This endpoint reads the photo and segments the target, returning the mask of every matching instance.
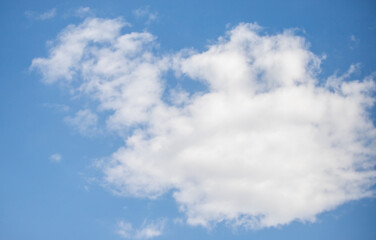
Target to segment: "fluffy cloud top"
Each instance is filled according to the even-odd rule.
[[[50,51],[49,57],[33,59],[32,67],[41,70],[44,81],[49,83],[60,81],[70,84],[75,91],[86,94],[98,104],[98,114],[107,114],[107,127],[125,138],[127,144],[113,154],[110,161],[103,168],[105,180],[117,194],[154,198],[172,189],[173,195],[181,209],[186,215],[188,224],[208,226],[222,221],[253,228],[283,225],[295,220],[314,221],[318,214],[333,209],[343,203],[374,195],[370,188],[375,182],[376,130],[368,111],[374,102],[375,83],[370,77],[360,81],[350,81],[350,73],[339,77],[333,76],[326,81],[317,79],[317,74],[320,70],[321,59],[309,50],[306,40],[289,30],[277,35],[263,35],[260,27],[254,24],[239,24],[202,53],[185,49],[175,54],[154,54],[155,37],[147,32],[121,33],[121,28],[128,24],[118,19],[114,20],[91,18],[79,25],[67,27],[58,37],[56,45]],[[174,71],[178,80],[181,75],[187,76],[193,81],[199,81],[207,87],[206,91],[192,93],[190,89],[168,88],[165,78],[167,71]]]

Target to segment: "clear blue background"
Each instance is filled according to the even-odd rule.
[[[257,22],[269,33],[275,33],[287,28],[299,28],[299,33],[311,43],[311,50],[318,55],[326,54],[327,58],[323,63],[322,79],[336,71],[343,74],[352,63],[361,63],[361,71],[355,74],[359,79],[376,71],[376,2],[363,0],[353,1],[304,1],[300,0],[284,1],[257,0],[253,1],[205,1],[201,0],[179,1],[58,1],[16,1],[2,0],[0,4],[0,82],[0,240],[26,239],[30,240],[121,239],[115,232],[117,221],[124,219],[131,222],[137,227],[145,219],[168,218],[165,233],[157,239],[355,239],[376,239],[376,200],[369,199],[348,203],[331,212],[320,215],[316,223],[295,223],[279,228],[257,230],[232,229],[222,224],[211,230],[172,223],[173,218],[181,216],[172,197],[168,194],[155,201],[115,197],[97,183],[88,184],[86,178],[99,174],[91,166],[94,159],[109,155],[122,145],[122,140],[114,136],[88,137],[80,136],[62,120],[67,113],[57,111],[45,104],[69,104],[72,108],[70,113],[79,108],[80,101],[71,101],[69,92],[55,85],[45,85],[40,82],[40,76],[28,70],[33,58],[47,56],[46,40],[52,40],[67,24],[78,23],[83,19],[67,16],[79,7],[90,7],[98,17],[113,18],[121,16],[133,24],[132,31],[140,31],[146,29],[159,38],[161,52],[175,51],[188,46],[200,50],[226,31],[226,26],[234,26],[241,22]],[[159,12],[157,21],[145,25],[145,19],[135,18],[131,11],[147,6],[153,12]],[[45,12],[53,8],[57,9],[57,17],[43,21],[27,18],[25,11]],[[48,157],[54,153],[61,153],[64,159],[59,163],[52,163]],[[352,34],[360,41],[356,44],[350,40]]]

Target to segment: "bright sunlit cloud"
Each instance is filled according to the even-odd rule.
[[[123,34],[121,30],[129,24],[120,19],[89,18],[78,25],[70,25],[60,33],[47,58],[34,58],[31,68],[40,71],[45,83],[63,82],[70,86],[73,93],[85,95],[97,106],[96,110],[82,110],[65,120],[84,134],[91,129],[96,128],[99,115],[106,117],[106,129],[116,133],[125,138],[126,145],[113,153],[110,161],[103,165],[104,181],[117,195],[156,198],[171,190],[179,207],[186,215],[188,224],[209,226],[221,222],[252,228],[272,227],[287,224],[295,220],[313,222],[318,214],[331,210],[346,202],[372,196],[371,186],[375,183],[374,163],[376,144],[376,130],[370,118],[369,109],[374,103],[375,82],[371,77],[360,80],[351,80],[356,64],[344,75],[335,75],[325,80],[318,78],[322,58],[309,51],[309,45],[304,38],[289,30],[273,35],[265,34],[258,24],[240,23],[202,52],[184,49],[173,54],[156,54],[156,37],[147,32],[131,32]],[[166,76],[168,71],[173,71],[178,81],[181,76],[189,77],[191,81],[200,81],[207,89],[201,92],[193,92],[189,89],[167,87]],[[127,238],[133,227],[122,221],[119,225],[119,233]],[[153,235],[157,231],[145,231],[145,237]]]

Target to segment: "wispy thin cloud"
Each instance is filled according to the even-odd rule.
[[[157,237],[163,234],[163,232],[165,225],[165,220],[163,219],[159,219],[155,221],[151,221],[145,220],[141,227],[135,229],[131,223],[123,221],[121,221],[117,224],[117,228],[116,233],[123,237],[123,238],[130,239],[149,239]]]
[[[75,15],[79,17],[85,17],[89,16],[93,14],[93,10],[89,7],[81,7],[76,10],[75,11]]]
[[[83,109],[85,110],[80,110],[73,116],[69,116],[64,118],[65,122],[71,125],[77,129],[81,135],[90,136],[92,136],[98,133],[98,127],[97,129],[98,120],[98,116],[94,113],[88,109]]]
[[[71,109],[70,108],[68,105],[55,103],[44,103],[43,105],[44,107],[52,109],[58,112],[67,112]]]
[[[62,155],[58,153],[54,153],[56,154],[52,154],[49,158],[51,162],[53,162],[57,163],[61,162],[62,158]]]
[[[146,7],[136,9],[133,11],[133,15],[137,18],[141,19],[145,19],[147,25],[157,20],[158,18],[158,14],[156,11],[152,11],[150,10],[150,6],[146,6]]]
[[[40,13],[33,11],[26,11],[25,14],[29,19],[40,20],[47,20],[53,18],[57,15],[57,11],[56,8],[52,8],[54,9],[47,10],[46,12]]]
[[[358,47],[360,43],[360,39],[358,38],[353,34],[351,35],[350,36],[350,49],[352,49],[352,50]]]
[[[63,17],[64,18],[72,18],[70,17],[81,18],[94,17],[96,11],[88,6],[81,6],[81,7],[70,9],[64,12]]]

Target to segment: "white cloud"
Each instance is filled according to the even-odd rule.
[[[64,31],[60,33],[56,46],[50,50],[50,56],[48,59],[40,58],[33,59],[31,67],[33,69],[35,68],[41,70],[44,77],[45,82],[50,83],[54,82],[60,79],[71,80],[73,79],[76,68],[82,67],[82,59],[87,51],[90,43],[101,43],[110,41],[118,35],[121,28],[127,24],[117,19],[112,20],[96,19],[98,18],[90,19],[91,18],[85,20],[82,24],[76,27],[72,25],[67,27]]]
[[[56,153],[54,154],[53,154],[49,157],[50,161],[58,163],[59,162],[63,159],[62,158],[61,154]]]
[[[159,219],[159,220],[150,222],[145,220],[141,227],[138,229],[134,229],[131,223],[122,221],[119,222],[117,226],[117,231],[115,232],[124,238],[131,239],[149,239],[157,237],[161,235],[162,235],[165,224],[165,220],[163,219]]]
[[[194,225],[211,226],[216,223],[223,222],[254,228],[277,226],[295,221],[314,221],[318,214],[331,210],[344,203],[373,195],[370,187],[375,184],[376,174],[372,168],[375,164],[376,130],[368,111],[375,101],[371,93],[375,91],[375,82],[370,77],[360,81],[350,81],[352,69],[342,76],[333,75],[328,80],[318,79],[321,59],[311,52],[305,39],[290,31],[274,35],[262,34],[261,28],[254,24],[240,24],[203,52],[184,50],[173,55],[154,54],[155,37],[146,32],[121,34],[120,29],[126,24],[120,20],[88,19],[78,26],[70,26],[59,35],[57,45],[51,49],[49,58],[34,58],[32,67],[40,70],[45,82],[61,81],[71,85],[75,92],[83,93],[98,103],[99,114],[108,114],[107,127],[125,138],[127,144],[112,155],[111,161],[103,165],[105,180],[117,194],[155,198],[174,188],[174,196],[180,208],[187,216],[187,223]],[[170,70],[202,83],[208,88],[204,91],[191,93],[189,89],[166,89],[164,74]],[[170,95],[170,101],[163,100],[166,93]]]
[[[97,127],[98,123],[98,116],[94,113],[87,109],[85,109],[77,112],[74,117],[69,117],[69,116],[64,119],[65,121],[66,122],[74,127],[78,130],[80,134],[85,135],[94,135],[99,132],[98,131]]]
[[[26,11],[25,13],[26,17],[31,18],[29,19],[42,20],[47,20],[55,17],[57,14],[56,8],[54,8],[42,13],[38,13],[34,11]]]

